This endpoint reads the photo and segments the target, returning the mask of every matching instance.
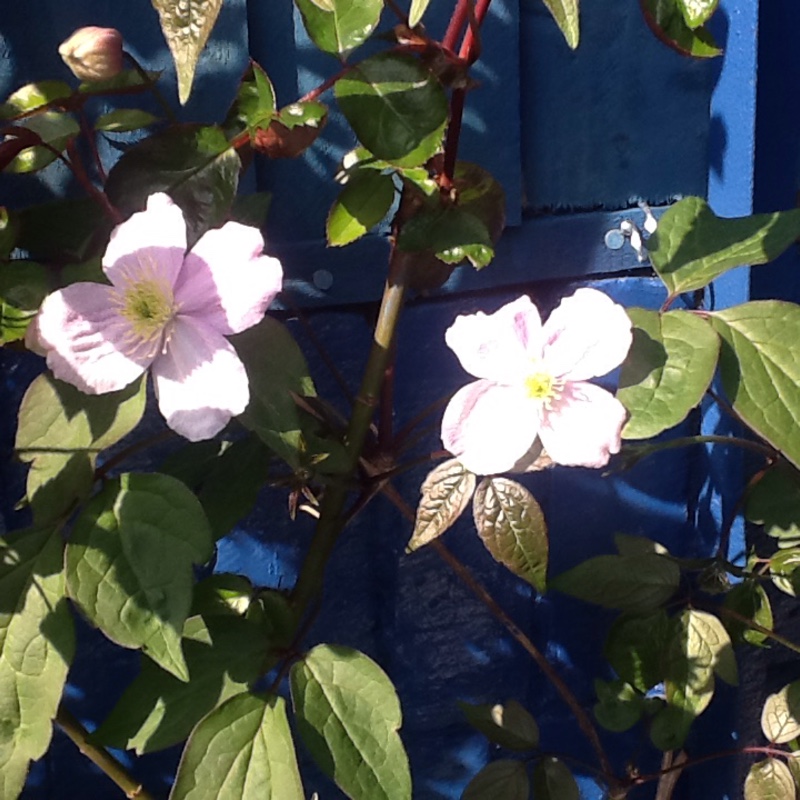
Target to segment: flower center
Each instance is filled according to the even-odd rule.
[[[161,347],[165,332],[177,311],[171,288],[162,281],[150,277],[128,282],[118,290],[117,299],[120,314],[130,323],[129,341],[124,343],[131,354],[144,346],[146,350],[145,355],[154,356]]]
[[[524,381],[524,385],[528,396],[532,399],[541,401],[548,409],[552,401],[560,397],[563,387],[563,383],[547,372],[539,371],[530,374]]]

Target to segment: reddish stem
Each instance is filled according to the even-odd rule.
[[[69,158],[67,158],[55,148],[42,141],[42,145],[56,154],[59,159],[70,169],[75,177],[91,197],[97,201],[114,224],[121,224],[124,220],[119,211],[113,206],[105,193],[94,186],[85,169],[73,141],[70,141],[66,148]]]
[[[443,47],[451,51],[455,51],[457,42],[468,21],[472,0],[459,0],[453,14],[442,42]]]
[[[324,81],[318,86],[310,91],[305,95],[298,99],[298,103],[308,102],[315,100],[334,85],[338,80],[351,71],[355,69],[355,65],[346,65],[341,70]]]

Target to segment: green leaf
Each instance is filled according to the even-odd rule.
[[[773,584],[781,591],[793,597],[800,595],[800,548],[782,549],[770,558],[770,571]]]
[[[181,760],[169,800],[304,800],[304,794],[285,708],[285,701],[281,697],[244,694],[232,698],[203,719],[192,733]]]
[[[50,105],[57,101],[69,98],[72,94],[72,89],[67,83],[57,80],[44,80],[23,86],[12,93],[0,107],[0,120],[10,120]]]
[[[56,714],[75,647],[73,621],[64,595],[63,544],[59,528],[35,528],[17,532],[0,543],[0,689],[0,797],[14,799],[21,791],[30,761],[38,759],[47,751],[52,733],[52,721]]]
[[[659,220],[658,228],[648,241],[648,250],[653,266],[671,295],[702,288],[732,268],[746,264],[762,264],[773,260],[790,247],[800,234],[800,209],[731,219],[717,218],[706,201],[698,197],[688,197],[671,206]]]
[[[147,71],[143,74],[135,69],[123,70],[113,77],[106,80],[84,82],[79,85],[78,92],[83,95],[95,96],[100,95],[112,95],[135,94],[150,90],[157,82],[161,75],[161,71]]]
[[[678,0],[681,11],[686,25],[693,30],[706,23],[711,17],[718,7],[719,0]]]
[[[149,112],[138,109],[117,109],[98,117],[94,126],[96,130],[110,132],[123,132],[136,130],[147,127],[158,121],[157,117]]]
[[[19,221],[17,213],[10,210],[4,206],[0,206],[0,260],[8,260],[12,252],[15,248],[19,230]]]
[[[483,543],[495,559],[541,592],[545,591],[549,547],[546,524],[540,506],[528,490],[516,482],[503,477],[490,477],[482,480],[475,491],[473,502],[473,511],[476,528]]]
[[[734,686],[738,685],[738,670],[730,636],[719,618],[713,614],[695,609],[686,609],[679,618],[686,635],[686,651],[693,662],[693,667],[709,664],[717,676],[730,685]]]
[[[144,209],[148,196],[156,192],[167,192],[183,210],[187,220],[189,247],[193,245],[206,230],[218,226],[226,219],[236,192],[241,164],[239,157],[219,126],[191,125],[174,126],[150,136],[128,149],[111,170],[106,185],[106,191],[113,204],[126,215]]]
[[[593,710],[598,723],[611,732],[623,732],[628,730],[640,720],[643,712],[644,698],[629,684],[621,680],[607,681],[596,679],[594,683],[599,702],[595,705]]]
[[[745,508],[745,515],[749,521],[763,526],[766,533],[777,540],[778,546],[782,548],[800,546],[800,472],[788,466],[779,464],[768,470],[758,482],[748,490]]]
[[[414,531],[407,547],[407,552],[411,552],[427,544],[441,535],[453,525],[469,503],[476,486],[476,476],[470,472],[456,459],[451,459],[438,465],[427,475],[420,488],[421,499],[417,508]]]
[[[296,158],[314,143],[321,133],[327,121],[327,108],[324,104],[314,101],[305,101],[291,104],[283,109],[264,127],[251,132],[251,143],[255,150],[272,158]]]
[[[207,520],[197,499],[185,485],[171,477],[157,474],[125,474],[108,484],[87,503],[75,524],[66,551],[67,583],[70,595],[90,620],[111,640],[124,647],[141,649],[167,671],[185,681],[190,677],[179,641],[191,602],[194,564],[202,564],[211,557],[213,544]]]
[[[266,222],[273,195],[269,190],[246,195],[236,195],[231,210],[231,219],[252,227],[263,228]]]
[[[35,315],[42,301],[52,287],[48,272],[43,265],[30,261],[15,260],[8,262],[0,262],[0,344],[24,338],[28,325]]]
[[[448,112],[447,98],[439,83],[418,61],[406,55],[383,53],[365,60],[335,83],[335,94],[340,107],[360,142],[377,157],[405,167],[417,166],[425,162],[438,150],[442,140]]]
[[[471,162],[457,161],[454,175],[454,186],[456,191],[458,207],[479,220],[487,229],[491,242],[496,243],[502,234],[505,226],[505,194],[501,184],[485,169]],[[408,170],[402,173],[408,179]]]
[[[770,758],[752,765],[745,780],[744,789],[744,800],[796,800],[796,787],[790,770],[784,762],[774,758]]]
[[[431,0],[412,0],[409,12],[408,23],[409,27],[414,28],[421,20],[430,4]]]
[[[313,2],[309,0],[295,0],[310,38],[319,49],[328,53],[345,57],[368,39],[378,24],[383,6],[382,0],[328,0]]]
[[[646,22],[658,39],[679,53],[697,58],[711,58],[719,55],[723,52],[717,45],[707,28],[700,26],[694,29],[687,25],[682,10],[683,0],[639,0]]]
[[[187,683],[159,668],[149,658],[143,658],[140,672],[124,693],[102,725],[93,733],[92,739],[106,746],[135,750],[138,755],[156,751],[184,741],[200,719],[229,698],[246,691],[259,677],[267,658],[270,642],[265,635],[264,625],[237,615],[229,608],[230,613],[190,617],[183,628],[183,646],[189,678]]]
[[[140,379],[119,392],[90,396],[44,373],[33,381],[24,395],[20,408],[15,448],[20,459],[31,464],[27,479],[27,496],[32,505],[34,517],[38,522],[53,521],[69,510],[75,501],[88,495],[94,480],[93,474],[98,454],[118,441],[137,426],[144,412],[146,397],[145,379]]]
[[[723,340],[720,358],[720,370],[724,389],[734,409],[744,422],[796,466],[800,468],[800,393],[796,390],[800,381],[800,361],[797,357],[796,342],[800,340],[800,307],[792,303],[777,301],[760,301],[747,303],[711,315],[712,323]]]
[[[676,563],[668,557],[656,554],[629,555],[605,555],[591,558],[553,579],[550,584],[552,588],[583,600],[608,608],[623,610],[644,614],[657,609],[670,599],[678,587],[680,580],[680,570]]]
[[[578,47],[580,35],[579,14],[579,0],[543,0],[562,33],[569,47],[574,50]]]
[[[668,549],[662,544],[654,540],[644,536],[639,536],[620,533],[614,534],[614,543],[620,555],[637,555],[650,553],[654,553],[662,555],[669,555]]]
[[[190,95],[196,67],[199,57],[207,42],[222,7],[222,0],[187,0],[180,2],[173,0],[152,0],[154,8],[158,11],[161,28],[174,60],[178,78],[179,99],[182,106],[186,103]]]
[[[530,784],[524,762],[504,759],[489,763],[478,772],[465,788],[460,800],[496,800],[500,797],[504,800],[528,800],[530,793]]]
[[[710,384],[715,372],[719,350],[719,338],[706,319],[685,311],[671,311],[663,314],[634,307],[627,311],[634,325],[632,347],[623,365],[617,397],[630,412],[630,417],[622,433],[624,439],[643,439],[650,438],[682,422],[693,408],[699,404]]]
[[[31,131],[37,135],[41,141],[50,147],[38,145],[25,148],[5,167],[5,171],[13,173],[28,173],[40,170],[47,166],[58,157],[57,153],[63,151],[69,141],[80,132],[79,124],[68,114],[56,111],[44,111],[33,116],[25,118],[16,123],[17,127],[24,128]]]
[[[345,647],[322,644],[316,647],[291,668],[291,693],[300,735],[318,765],[351,800],[411,800],[411,780],[407,757],[398,733],[402,719],[399,701],[390,680],[377,664],[362,653]]]
[[[771,606],[768,595],[761,585],[753,581],[746,581],[735,586],[726,594],[723,605],[763,627],[771,630],[774,623]],[[745,642],[758,646],[763,644],[768,638],[764,633],[753,629],[735,619],[726,616],[724,623],[734,643]]]
[[[532,715],[515,700],[509,700],[505,705],[499,704],[490,705],[486,704],[475,705],[463,702],[458,703],[469,724],[483,734],[493,743],[512,750],[523,751],[534,749],[539,746],[539,728]]]
[[[326,230],[328,244],[334,246],[343,246],[360,238],[384,218],[392,205],[395,195],[395,187],[391,176],[376,172],[365,171],[354,175],[345,186],[333,204],[327,219]]]
[[[664,650],[669,640],[670,622],[665,612],[661,609],[653,613],[643,616],[620,616],[611,626],[605,644],[605,655],[615,672],[625,681],[643,693],[662,681],[663,671],[662,663]]]
[[[763,707],[761,718],[761,727],[766,738],[772,743],[781,744],[789,742],[800,735],[800,681],[796,681],[785,686],[778,692],[768,696]]]
[[[251,62],[251,67],[241,81],[236,98],[226,118],[225,127],[233,126],[235,122],[250,130],[268,125],[276,109],[276,97],[274,88],[265,70],[255,62]]]
[[[408,252],[433,251],[438,259],[448,264],[458,264],[467,258],[474,267],[479,269],[489,264],[494,255],[491,237],[484,223],[474,215],[456,206],[441,207],[436,198],[431,208],[421,211],[404,224],[398,238],[397,245],[399,250]]]
[[[576,782],[569,769],[561,760],[551,756],[547,756],[539,760],[534,769],[533,778],[534,795],[537,800],[580,800],[580,792]]]

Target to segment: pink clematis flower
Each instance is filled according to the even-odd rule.
[[[159,193],[149,197],[145,211],[135,214],[113,231],[101,265],[112,286],[93,283],[75,283],[46,297],[27,338],[33,349],[43,351],[54,375],[89,394],[102,394],[124,388],[150,368],[160,409],[170,427],[193,442],[211,437],[220,431],[232,417],[243,412],[249,401],[249,385],[244,366],[226,337],[257,324],[281,287],[282,269],[279,260],[262,255],[264,241],[258,229],[231,222],[206,233],[187,253],[184,215],[166,194]]]
[[[455,352],[465,370],[480,379],[458,390],[444,412],[441,435],[444,444],[472,473],[493,474],[511,470],[527,455],[538,437],[552,461],[562,465],[600,467],[607,463],[610,455],[619,451],[621,430],[626,418],[625,408],[611,393],[586,381],[603,375],[619,365],[626,356],[632,340],[631,323],[623,308],[599,291],[583,288],[564,300],[543,326],[537,309],[525,295],[487,316],[482,313],[458,317],[445,336],[448,346]]]

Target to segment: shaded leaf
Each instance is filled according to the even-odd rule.
[[[778,464],[768,470],[758,482],[748,490],[744,516],[750,521],[763,526],[766,533],[777,540],[780,548],[794,547],[800,545],[800,472],[786,465]]]
[[[342,646],[318,645],[291,668],[291,691],[298,732],[320,768],[352,800],[411,800],[411,781],[407,756],[398,733],[402,719],[400,705],[393,684],[378,665],[362,653]]]
[[[614,543],[620,555],[637,555],[650,553],[654,553],[662,555],[669,555],[668,549],[661,543],[644,536],[639,536],[620,533],[614,534]]]
[[[796,800],[796,787],[790,771],[784,762],[774,758],[770,758],[752,765],[745,780],[744,789],[744,800]]]
[[[167,671],[184,681],[189,677],[180,642],[181,635],[191,604],[194,565],[206,562],[212,555],[212,540],[207,520],[197,499],[185,485],[170,476],[155,474],[125,474],[111,481],[87,503],[75,524],[66,551],[67,584],[70,595],[90,620],[111,640],[124,647],[141,649]]]
[[[149,112],[139,109],[117,109],[98,117],[94,124],[95,130],[109,132],[126,132],[147,127],[158,121],[157,117]]]
[[[11,94],[0,107],[0,120],[10,120],[53,104],[57,101],[69,98],[72,94],[72,88],[65,82],[58,80],[45,80],[22,86]]]
[[[242,694],[232,698],[204,718],[192,732],[181,760],[169,800],[280,800],[305,800],[283,697]]]
[[[441,535],[453,525],[466,507],[474,492],[476,483],[476,476],[470,472],[456,459],[451,459],[438,465],[427,475],[420,488],[421,499],[417,508],[414,531],[407,547],[408,552],[416,550]]]
[[[530,793],[530,784],[524,762],[504,759],[492,762],[483,767],[472,779],[465,788],[460,800],[497,800],[501,798],[505,800],[528,800]]]
[[[468,722],[494,744],[513,750],[524,751],[536,748],[539,744],[539,728],[532,715],[515,700],[509,700],[504,704],[483,704],[475,705],[463,702],[458,703]]]
[[[796,390],[800,381],[800,360],[797,356],[795,343],[800,340],[800,307],[792,303],[777,301],[749,302],[711,315],[712,323],[723,340],[720,358],[720,371],[725,392],[735,411],[754,431],[787,457],[796,467],[800,467],[800,393]]]
[[[562,33],[569,47],[574,50],[578,47],[580,35],[579,14],[579,0],[543,0]]]
[[[730,269],[745,264],[763,264],[776,258],[800,236],[800,209],[731,219],[718,218],[706,201],[698,197],[688,197],[671,206],[659,220],[658,227],[648,241],[648,250],[653,266],[671,295],[702,288]]]
[[[495,559],[542,593],[545,589],[549,546],[545,521],[541,508],[531,493],[524,487],[512,480],[500,477],[490,477],[482,480],[475,491],[473,502],[473,511],[476,528],[483,543]]]
[[[596,679],[594,685],[599,702],[595,705],[593,711],[597,720],[604,728],[613,732],[623,732],[629,729],[639,721],[643,713],[644,698],[631,685],[620,680],[608,681]]]
[[[796,681],[785,686],[778,692],[768,696],[762,709],[761,722],[762,731],[767,739],[772,743],[781,744],[789,742],[800,735],[800,681]]]
[[[660,609],[654,613],[643,616],[620,616],[611,626],[605,644],[605,655],[615,672],[625,681],[643,693],[659,683],[663,680],[663,653],[669,640],[670,622],[665,612]]]
[[[58,157],[58,153],[64,150],[71,139],[79,134],[80,129],[78,123],[68,114],[56,111],[45,111],[16,122],[17,127],[26,129],[36,135],[39,141],[49,146],[45,147],[39,144],[22,149],[16,157],[4,167],[5,171],[16,173],[28,173],[40,170],[47,166]]]
[[[622,369],[617,397],[630,412],[630,417],[622,432],[623,439],[648,439],[682,422],[691,410],[699,404],[710,384],[716,369],[719,347],[719,338],[707,320],[685,311],[671,311],[663,314],[639,308],[630,308],[628,313],[633,323],[633,343]]]
[[[13,799],[21,792],[30,761],[38,759],[47,751],[52,736],[52,721],[56,714],[75,647],[73,620],[64,596],[63,543],[59,528],[32,528],[0,541],[0,797]]]
[[[319,49],[328,53],[345,57],[369,38],[379,21],[383,5],[382,0],[309,0],[295,0],[310,38]]]
[[[0,264],[0,344],[24,338],[28,325],[35,315],[41,303],[52,287],[47,270],[41,264],[30,261],[16,260]]]
[[[554,757],[548,756],[539,760],[533,771],[533,784],[536,800],[580,800],[580,792],[573,776],[568,767],[560,760]]]
[[[122,390],[102,395],[89,396],[46,373],[37,377],[28,388],[21,402],[15,446],[17,455],[22,461],[31,463],[27,478],[27,496],[32,506],[35,520],[42,522],[54,520],[69,510],[75,501],[88,495],[94,480],[93,475],[98,454],[134,429],[144,413],[146,395],[144,378],[139,380]]]
[[[591,558],[553,579],[550,584],[551,588],[603,607],[630,611],[643,614],[658,608],[668,600],[679,587],[680,571],[676,563],[669,558],[658,554],[626,555],[605,555]]]
[[[145,71],[143,75],[136,69],[123,70],[113,77],[105,80],[84,82],[79,85],[78,92],[83,95],[115,95],[136,94],[149,91],[158,80],[161,75],[161,71]]]
[[[334,203],[327,218],[326,231],[328,244],[334,246],[342,246],[357,240],[382,220],[389,211],[395,196],[395,187],[391,176],[376,172],[364,171],[353,176],[341,191]]]
[[[759,583],[746,581],[735,586],[725,595],[724,606],[753,621],[763,627],[771,630],[774,622],[771,606],[767,593]],[[724,623],[734,643],[745,642],[757,646],[763,644],[768,637],[763,633],[748,627],[744,623],[729,617],[724,617]]]
[[[427,161],[440,147],[448,112],[447,99],[439,83],[419,62],[409,56],[391,53],[382,53],[365,60],[335,83],[335,94],[340,107],[360,142],[377,157],[407,167],[417,166]]]
[[[186,103],[190,95],[197,63],[211,33],[222,6],[222,0],[151,0],[154,7],[158,12],[161,28],[174,60],[178,79],[179,99],[182,106]]]

